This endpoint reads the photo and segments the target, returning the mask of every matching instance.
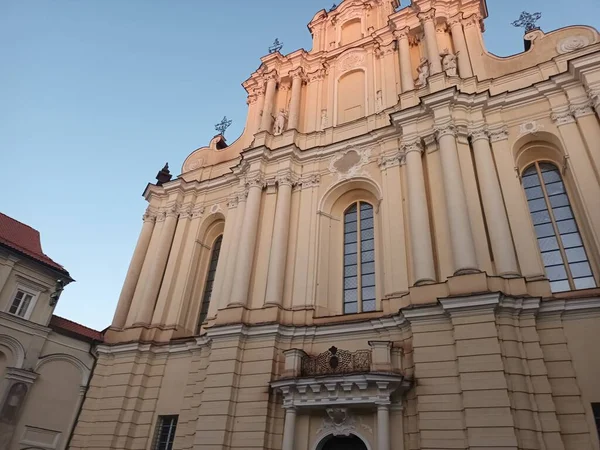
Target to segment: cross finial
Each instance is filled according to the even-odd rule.
[[[271,46],[268,48],[269,54],[273,53],[278,52],[283,48],[283,43],[278,40],[280,39],[276,38]]]
[[[512,22],[512,25],[516,27],[523,27],[525,30],[525,34],[537,28],[536,22],[541,18],[541,14],[542,13],[538,12],[531,14],[527,12],[523,11],[520,15],[519,19]]]
[[[220,123],[216,124],[215,126],[215,130],[219,132],[219,134],[223,135],[224,136],[226,129],[231,125],[232,121],[233,120],[228,120],[226,116],[224,116]]]

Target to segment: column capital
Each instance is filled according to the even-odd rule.
[[[197,205],[199,206],[194,206],[194,207],[190,209],[191,217],[193,219],[201,217],[204,213],[205,211],[205,207],[202,205]]]
[[[470,128],[468,130],[468,134],[472,141],[473,142],[477,141],[478,140],[489,140],[490,136],[488,131],[485,126],[478,126],[480,127],[476,127]]]
[[[403,28],[402,29],[393,31],[393,36],[397,39],[408,39],[408,37],[410,32],[410,28],[407,26]]]
[[[476,13],[475,13],[464,19],[463,20],[463,25],[465,28],[469,28],[477,25],[480,26],[482,18],[480,14]]]
[[[293,69],[288,72],[288,77],[289,75],[292,79],[296,79],[298,78],[303,80],[304,82],[305,74],[303,67],[298,67],[294,69]]]
[[[442,137],[449,135],[456,137],[457,133],[456,126],[451,122],[447,122],[442,124],[434,124],[434,129],[435,135],[438,140]]]
[[[281,172],[277,174],[275,179],[278,186],[285,185],[292,186],[296,183],[296,179],[291,171],[284,171],[286,172]]]
[[[277,71],[274,69],[272,70],[263,74],[263,79],[268,82],[273,80],[276,81],[279,79]]]
[[[422,153],[424,149],[420,139],[417,139],[419,138],[406,142],[401,145],[401,148],[405,155],[411,152],[415,152]]]
[[[245,187],[244,190],[241,191],[236,195],[238,203],[241,203],[246,201],[248,195],[248,191]]]
[[[142,218],[143,222],[155,222],[157,218],[157,214],[154,211],[148,210],[143,214]]]
[[[575,119],[570,109],[561,109],[563,110],[556,111],[552,113],[551,118],[556,124],[558,126],[566,125],[567,124],[574,123]]]
[[[264,178],[262,174],[258,172],[248,174],[245,181],[245,185],[247,189],[254,187],[264,188],[266,184]]]
[[[187,219],[192,217],[192,215],[193,205],[187,204],[185,205],[181,205],[179,208],[179,218],[182,219]]]
[[[457,25],[462,26],[463,14],[461,13],[459,13],[449,18],[447,21],[448,24],[451,28],[457,26]]]
[[[159,211],[156,216],[156,222],[163,222],[166,218],[166,212],[164,211]]]
[[[434,8],[432,8],[428,10],[428,11],[420,13],[417,16],[421,22],[425,22],[434,20],[436,11]]]
[[[586,92],[591,101],[593,106],[596,110],[600,110],[600,88],[588,88],[587,87]]]
[[[381,155],[378,160],[378,164],[381,170],[386,170],[390,168],[395,167],[401,164],[403,160],[405,155],[398,151],[391,154]]]
[[[500,125],[493,128],[488,128],[489,137],[491,142],[496,142],[504,140],[508,140],[509,136],[508,128],[504,125]]]
[[[296,186],[300,188],[300,189],[311,188],[319,186],[320,182],[320,175],[318,174],[310,174],[300,178],[300,179],[296,184]]]
[[[178,217],[180,211],[180,207],[181,206],[176,203],[169,205],[165,208],[165,213],[166,217]]]
[[[237,194],[232,196],[230,196],[227,200],[227,205],[228,209],[232,209],[237,207],[239,202]]]
[[[570,107],[570,111],[575,118],[582,117],[588,115],[594,115],[592,100],[590,97],[581,101],[571,103]]]

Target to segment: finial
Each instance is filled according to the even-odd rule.
[[[541,14],[542,13],[538,12],[531,14],[527,12],[523,11],[520,15],[519,19],[510,23],[515,27],[523,27],[526,33],[530,32],[538,28],[536,22],[541,18]]]
[[[169,168],[168,161],[163,168],[159,171],[156,177],[157,181],[156,186],[161,186],[165,183],[171,180],[172,176],[170,173]]]
[[[283,43],[278,40],[280,39],[276,38],[273,43],[268,49],[269,54],[273,53],[278,52],[283,48]]]
[[[215,126],[215,130],[219,132],[220,135],[224,136],[226,129],[231,125],[232,121],[233,120],[228,120],[226,116],[224,116],[220,123],[216,124]]]
[[[337,4],[336,6],[335,2],[329,10],[329,12],[330,12],[336,9],[337,8]]]

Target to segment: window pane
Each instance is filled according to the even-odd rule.
[[[549,183],[545,185],[546,189],[547,192],[549,196],[565,193],[564,185],[563,185],[562,181],[558,181],[560,182]]]
[[[373,228],[373,219],[371,218],[367,219],[361,219],[361,230],[367,230],[365,229]]]
[[[560,234],[572,233],[577,231],[577,227],[575,221],[572,219],[568,219],[561,221],[557,222],[557,226]]]
[[[587,257],[585,251],[583,247],[577,247],[573,248],[570,248],[565,250],[568,262],[571,263],[585,261],[587,261]]]
[[[551,223],[549,224],[535,225],[534,227],[536,234],[538,238],[543,238],[553,236],[555,235],[553,227]]]
[[[559,264],[563,264],[563,261],[562,256],[559,250],[555,250],[557,251],[544,252],[542,253],[542,257],[544,264],[544,266],[550,266]]]
[[[353,276],[357,275],[357,265],[346,265],[344,268],[344,276]]]
[[[347,243],[352,243],[357,242],[357,233],[355,232],[349,232],[351,233],[346,233],[344,236],[344,241]]]
[[[361,242],[361,249],[362,251],[369,250],[373,250],[374,248],[374,239],[366,239]]]
[[[579,233],[574,233],[570,234],[561,234],[561,240],[565,248],[568,248],[582,246],[582,242]]]
[[[568,291],[570,290],[570,286],[568,280],[565,280],[561,281],[555,281],[550,283],[552,293],[553,292],[561,292]]]
[[[570,207],[568,206],[564,206],[566,207],[553,208],[552,212],[553,212],[555,220],[559,221],[562,220],[574,218]]]
[[[351,243],[349,243],[344,246],[344,253],[345,255],[352,254],[357,252],[357,243],[355,242]]]
[[[539,177],[538,176],[536,171],[535,173],[535,168],[531,168],[533,169],[533,173],[531,175],[527,175],[522,177],[522,183],[525,189],[526,188],[527,188],[540,185]],[[529,169],[525,172],[526,174],[529,170]]]
[[[556,237],[550,237],[548,238],[544,238],[538,239],[538,243],[540,248],[542,252],[545,251],[558,249],[559,248],[558,243]]]
[[[369,219],[373,217],[373,211],[371,205],[365,203],[361,203],[361,210],[360,214],[361,220]]]
[[[542,171],[542,175],[545,184],[552,183],[557,181],[561,181],[561,177],[559,172],[558,172],[555,167],[553,170],[546,172]]]
[[[346,289],[348,290],[344,290],[344,303],[348,303],[355,302],[358,300],[357,295],[358,293],[356,289]]]
[[[375,266],[374,262],[371,262],[367,263],[363,263],[361,266],[362,273],[374,273],[375,271]]]
[[[362,290],[362,297],[363,301],[368,300],[374,300],[375,298],[375,289],[374,285],[369,287],[363,287]]]
[[[591,276],[592,274],[590,266],[588,262],[577,262],[579,263],[575,263],[569,264],[569,265],[572,275],[574,278]]]
[[[542,198],[543,199],[530,200],[528,201],[528,205],[530,212],[535,212],[545,210],[547,209],[546,203],[544,199]]]
[[[347,265],[353,265],[357,264],[357,254],[355,253],[356,254],[345,255],[344,258],[344,264]]]
[[[574,279],[575,288],[578,289],[585,289],[594,288],[597,286],[593,277],[586,277],[584,278],[578,278]]]
[[[346,223],[344,226],[344,230],[346,233],[355,232],[357,231],[357,222],[353,222],[349,223]]]
[[[160,416],[158,420],[157,427],[156,436],[155,441],[153,447],[154,450],[170,450],[172,449],[176,431],[178,416]]]
[[[218,236],[213,245],[210,262],[204,289],[198,325],[198,331],[200,331],[200,326],[206,319],[212,294],[214,280],[218,263],[222,241],[222,235]]]
[[[352,277],[348,277],[344,279],[344,289],[348,289],[357,288],[358,284],[358,281],[356,276]]]
[[[373,239],[374,237],[374,231],[371,227],[371,229],[363,229],[365,228],[361,229],[361,239]],[[362,227],[362,222],[361,225]]]
[[[366,300],[368,301],[363,301],[362,308],[363,306],[363,312],[366,312],[375,311],[376,307],[376,301],[374,300]]]
[[[363,274],[362,277],[362,285],[363,287],[370,286],[374,286],[375,284],[375,274]]]
[[[566,206],[569,205],[569,201],[567,195],[565,194],[560,194],[553,196],[549,197],[549,199],[550,203],[553,208],[558,207]]]
[[[542,224],[546,223],[550,223],[551,221],[549,212],[546,210],[542,210],[544,211],[534,212],[536,213],[531,213],[531,215],[534,225]]]
[[[357,313],[358,311],[357,302],[353,302],[351,303],[345,303],[344,306],[344,313]]]
[[[552,171],[556,171],[558,170],[556,166],[554,164],[546,162],[542,162],[538,164],[541,172]]]
[[[527,199],[530,200],[541,198],[543,198],[543,192],[541,186],[533,186],[535,187],[526,188],[525,191]]]
[[[361,255],[361,262],[365,263],[374,261],[374,251],[363,251]]]
[[[552,281],[567,279],[567,276],[566,271],[564,265],[561,264],[556,266],[546,267],[546,270],[548,278]]]

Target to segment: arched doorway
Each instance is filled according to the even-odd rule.
[[[319,446],[320,450],[368,450],[367,447],[362,440],[358,437],[354,435],[348,436],[331,436],[327,437],[322,441],[322,445]]]

